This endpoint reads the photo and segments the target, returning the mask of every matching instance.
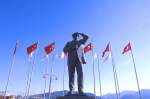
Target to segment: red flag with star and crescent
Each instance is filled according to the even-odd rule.
[[[92,43],[88,44],[84,49],[84,53],[86,53],[92,50],[93,46]]]
[[[38,47],[38,42],[37,42],[33,44],[28,47],[27,50],[28,55],[31,55]]]
[[[54,42],[50,44],[44,48],[45,51],[47,55],[51,53],[55,48],[55,42]]]
[[[13,52],[13,56],[15,56],[17,51],[17,48],[19,44],[19,42],[17,41]]]
[[[125,48],[123,50],[122,54],[126,54],[124,53],[128,52],[132,50],[130,42],[125,46]]]
[[[110,43],[108,43],[104,51],[103,52],[102,57],[104,57],[107,51],[108,53],[110,50]]]

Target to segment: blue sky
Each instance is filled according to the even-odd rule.
[[[149,8],[150,1],[148,0],[83,0],[0,0],[0,43],[1,47],[0,52],[0,90],[4,90],[4,87],[7,79],[8,71],[10,67],[12,59],[12,52],[14,47],[17,40],[20,40],[20,45],[18,49],[17,54],[15,65],[11,76],[11,80],[9,85],[9,89],[11,93],[23,94],[25,90],[25,87],[27,75],[27,70],[31,67],[27,60],[28,57],[26,51],[26,47],[35,42],[39,40],[40,46],[37,55],[36,68],[34,72],[32,81],[31,86],[31,94],[43,92],[44,82],[42,78],[43,72],[44,74],[44,69],[47,64],[46,62],[42,62],[40,61],[44,54],[43,47],[52,42],[56,40],[56,48],[53,54],[57,54],[61,52],[64,45],[67,41],[71,40],[71,34],[76,31],[83,32],[91,37],[88,42],[94,41],[94,51],[98,51],[100,55],[105,48],[108,42],[111,42],[112,47],[114,55],[118,76],[121,91],[128,90],[137,90],[135,76],[134,76],[132,60],[130,58],[130,54],[122,55],[121,54],[123,48],[128,42],[130,40],[132,45],[140,83],[141,89],[149,89],[150,87],[149,71],[150,69],[149,61],[150,57],[150,47],[148,43],[150,42],[150,27],[149,29],[150,23],[150,6]],[[113,78],[112,70],[111,61],[103,63],[101,58],[102,80],[102,92],[103,94],[115,92]],[[85,89],[86,92],[93,92],[92,68],[91,53],[88,53],[86,56],[89,63],[85,66],[84,65]],[[53,91],[57,91],[62,89],[62,80],[63,64],[63,60],[59,59],[55,59],[54,74],[56,74],[59,80],[53,82]],[[95,69],[96,73],[96,94],[99,95],[98,76],[97,69]],[[68,85],[67,66],[65,79],[66,79],[65,89],[68,89]],[[97,68],[97,61],[95,61],[95,65]]]

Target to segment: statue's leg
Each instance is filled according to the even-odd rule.
[[[78,89],[79,93],[83,93],[83,75],[82,64],[79,60],[76,65],[77,75],[78,85]]]
[[[75,76],[74,78],[75,74],[75,68],[74,64],[69,64],[68,66],[69,80],[69,87],[70,91],[73,91],[74,89],[74,80]]]

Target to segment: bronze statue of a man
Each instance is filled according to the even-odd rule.
[[[88,36],[82,33],[81,33],[76,32],[72,34],[73,40],[68,42],[67,43],[64,48],[63,50],[66,54],[67,51],[68,55],[68,59],[67,62],[68,66],[69,80],[69,89],[70,89],[67,95],[72,95],[73,93],[74,88],[75,70],[77,71],[77,75],[78,87],[78,91],[79,95],[84,95],[83,88],[83,75],[82,64],[86,64],[86,62],[84,56],[84,50],[83,46],[86,42],[88,40]],[[82,39],[78,39],[80,38],[81,35],[82,37]]]

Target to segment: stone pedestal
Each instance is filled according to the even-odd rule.
[[[95,96],[83,96],[73,95],[71,96],[60,96],[55,99],[95,99]]]

